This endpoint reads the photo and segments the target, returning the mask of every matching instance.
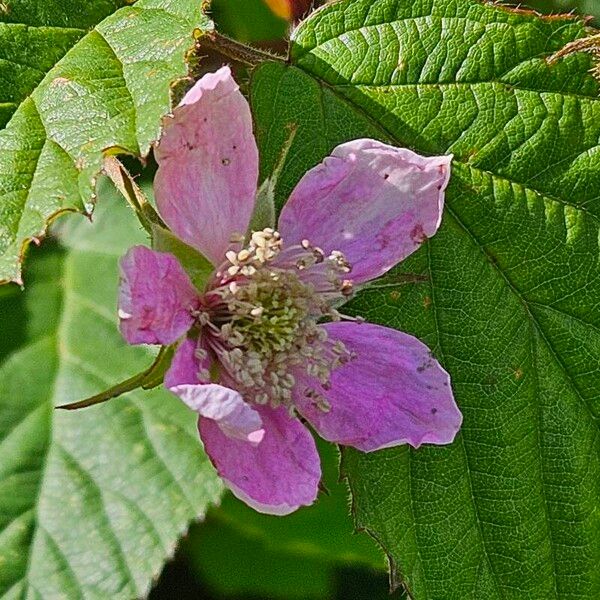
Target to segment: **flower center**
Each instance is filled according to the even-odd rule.
[[[219,363],[221,380],[239,390],[247,400],[276,407],[283,404],[293,411],[291,391],[295,384],[295,374],[299,368],[328,387],[331,371],[348,360],[349,354],[342,343],[332,343],[319,323],[323,319],[339,320],[340,316],[334,306],[352,292],[352,283],[347,277],[351,267],[341,252],[334,251],[329,256],[306,240],[299,245],[284,248],[280,235],[272,229],[252,233],[249,244],[238,252],[227,251],[226,260],[217,271],[197,317],[205,340]],[[316,391],[308,390],[314,402],[324,410],[328,408],[325,400]]]

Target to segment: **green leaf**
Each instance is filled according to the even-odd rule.
[[[347,0],[329,4],[303,23],[293,36],[292,65],[266,64],[255,71],[251,90],[264,175],[270,172],[284,142],[284,127],[293,122],[299,129],[276,194],[279,207],[302,174],[341,142],[365,135],[430,154],[455,153],[443,224],[438,234],[378,285],[361,293],[350,308],[369,320],[411,332],[426,342],[452,375],[455,394],[465,417],[462,431],[452,446],[391,449],[371,454],[344,451],[344,467],[352,489],[356,524],[368,530],[389,553],[394,586],[404,582],[414,599],[600,598],[600,408],[598,392],[600,385],[600,246],[600,105],[598,85],[589,74],[590,57],[579,53],[550,66],[545,58],[587,32],[577,19],[540,19],[531,14],[469,0]],[[427,281],[395,286],[399,274],[427,275]]]
[[[125,0],[105,0],[97,2],[85,2],[81,0],[50,1],[44,0],[15,0],[0,3],[0,47],[1,51],[0,72],[0,127],[4,126],[18,106],[35,88],[44,76],[87,31],[121,6],[125,4]]]
[[[64,211],[92,211],[95,179],[102,166],[103,153],[110,149],[139,156],[147,155],[151,143],[158,137],[161,117],[170,110],[170,82],[187,74],[185,54],[193,44],[192,35],[195,28],[209,28],[209,22],[201,13],[201,3],[196,0],[140,0],[135,5],[122,8],[108,17],[83,37],[45,74],[41,82],[31,91],[37,80],[32,76],[23,83],[10,84],[17,101],[21,103],[4,130],[0,132],[0,280],[20,281],[20,263],[27,242],[43,235],[48,221]],[[77,30],[70,36],[61,31],[62,41],[41,64],[45,69],[85,32]],[[102,8],[115,7],[115,2],[98,4]],[[15,17],[24,13],[18,2]],[[63,10],[78,3],[71,0]],[[99,17],[102,11],[90,11]]]
[[[31,286],[24,295],[30,316],[27,344],[12,354],[0,368],[0,598],[134,598],[144,596],[191,520],[201,517],[209,505],[219,499],[221,485],[199,444],[194,415],[166,391],[134,392],[103,405],[76,412],[55,411],[52,407],[86,396],[147,365],[153,358],[147,347],[126,347],[117,330],[115,312],[118,277],[117,261],[126,246],[141,239],[137,223],[124,202],[110,202],[101,192],[102,201],[94,227],[77,216],[78,224],[62,237],[67,248],[53,251],[50,245],[31,264]]]
[[[262,183],[258,189],[254,209],[247,232],[247,239],[251,237],[252,232],[260,231],[266,228],[274,228],[276,225],[276,218],[275,195],[280,175],[285,165],[289,151],[292,145],[296,132],[295,127],[289,127],[289,135],[282,149],[277,164],[275,164],[272,172]]]

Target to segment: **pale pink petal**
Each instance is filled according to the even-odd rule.
[[[175,110],[172,118],[165,121],[164,130],[155,154],[159,167],[155,180],[155,191],[159,212],[166,223],[180,238],[196,248],[215,264],[221,264],[233,233],[245,234],[253,210],[258,178],[258,153],[252,130],[252,119],[248,103],[239,90],[227,66],[214,73],[207,74],[198,81]]]
[[[441,222],[445,191],[450,175],[451,156],[423,157],[407,149],[393,147],[374,140],[364,139],[342,144],[322,163],[306,173],[297,186],[282,211],[279,221],[279,230],[286,245],[299,243],[305,238],[328,253],[334,250],[342,251],[353,266],[349,277],[358,282],[363,282],[380,276],[413,252],[429,237],[435,234]]]
[[[119,298],[119,313],[121,333],[129,344],[172,344],[190,328],[194,320],[191,311],[198,306],[198,295],[188,276],[176,258],[170,254],[157,252],[143,246],[134,246],[120,261],[121,276]]]
[[[200,340],[186,338],[178,347],[164,379],[164,386],[180,398],[190,408],[203,417],[215,420],[224,433],[228,436],[256,444],[262,440],[264,433],[260,417],[256,411],[244,401],[239,393],[227,387],[211,383],[207,374],[211,366],[210,358],[199,359],[197,349],[203,345]]]
[[[262,441],[265,434],[260,416],[251,406],[246,403],[238,392],[229,388],[213,383],[208,384],[180,385],[168,389],[177,396],[190,408],[206,419],[212,420],[228,438],[242,440],[246,443],[258,444]]]
[[[291,418],[285,408],[274,409],[257,406],[265,432],[264,438],[259,445],[252,445],[245,442],[228,438],[210,419],[200,418],[199,431],[206,451],[221,477],[236,496],[258,511],[270,514],[283,515],[291,513],[301,506],[312,504],[316,498],[321,473],[319,457],[312,435],[297,419]]]
[[[337,322],[324,325],[331,341],[340,340],[355,357],[332,372],[330,389],[325,389],[316,381],[301,373],[296,374],[297,383],[294,392],[294,401],[299,411],[315,428],[324,439],[351,446],[367,452],[407,443],[416,448],[424,443],[447,444],[452,442],[462,423],[462,416],[454,400],[449,375],[432,356],[427,346],[414,337],[390,328],[364,323]],[[307,389],[313,389],[321,393],[329,403],[331,409],[323,412],[306,393]]]

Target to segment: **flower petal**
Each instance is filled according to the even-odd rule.
[[[435,234],[441,222],[445,188],[449,180],[451,156],[423,157],[407,149],[396,148],[368,138],[342,144],[322,163],[306,173],[297,186],[282,211],[279,221],[279,230],[286,245],[295,244],[307,239],[328,253],[335,249],[343,252],[353,267],[350,276],[355,282],[363,282],[380,276],[417,249],[425,239]]]
[[[264,435],[261,418],[255,410],[245,402],[240,394],[232,389],[212,383],[207,378],[203,380],[201,371],[209,371],[211,364],[209,358],[200,360],[196,351],[198,347],[202,345],[200,340],[186,338],[177,348],[169,369],[165,375],[164,386],[176,395],[190,408],[203,417],[215,420],[223,432],[229,437],[243,440],[255,444],[260,443]]]
[[[325,390],[317,382],[300,373],[296,375],[297,385],[294,391],[294,400],[299,411],[315,428],[324,439],[346,445],[350,445],[366,452],[407,443],[416,448],[424,443],[447,444],[452,442],[462,423],[462,416],[454,400],[449,376],[432,356],[427,346],[414,337],[396,330],[375,325],[338,322],[324,325],[331,340],[340,340],[355,357],[332,372],[330,390]],[[327,413],[319,409],[305,393],[308,387],[320,391],[331,407]]]
[[[168,390],[176,386],[189,384],[208,383],[208,381],[203,381],[199,376],[201,370],[210,368],[210,362],[208,358],[204,361],[200,361],[195,353],[198,346],[198,340],[186,337],[180,344],[176,350],[170,366],[165,375],[164,384]]]
[[[156,157],[159,167],[155,180],[155,191],[159,212],[166,223],[181,239],[199,250],[216,265],[222,262],[233,233],[245,234],[253,210],[258,178],[258,152],[252,129],[252,119],[248,103],[241,93],[227,66],[215,72],[205,75],[193,87],[174,111],[173,118],[165,121],[164,131],[156,151]]]
[[[198,295],[188,276],[174,256],[170,254],[157,252],[143,246],[134,246],[120,261],[121,276],[119,300],[120,331],[129,344],[172,344],[190,328],[194,320],[190,311],[198,306]]]
[[[258,511],[269,514],[283,515],[291,513],[301,506],[312,504],[316,498],[320,476],[320,463],[314,440],[308,430],[295,418],[291,418],[285,408],[272,409],[267,407],[257,406],[265,432],[264,438],[260,444],[253,445],[226,437],[212,420],[201,418],[199,422],[199,431],[206,451],[221,477],[236,496]]]
[[[206,419],[212,420],[228,438],[242,440],[246,443],[259,444],[263,439],[265,434],[259,414],[243,400],[242,396],[236,391],[218,384],[210,383],[211,384],[181,385],[170,388],[170,391],[176,395],[193,410]]]

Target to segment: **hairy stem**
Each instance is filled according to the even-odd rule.
[[[253,67],[265,61],[285,61],[284,57],[243,44],[235,40],[217,32],[209,32],[201,37],[199,41],[201,45],[233,60]]]

